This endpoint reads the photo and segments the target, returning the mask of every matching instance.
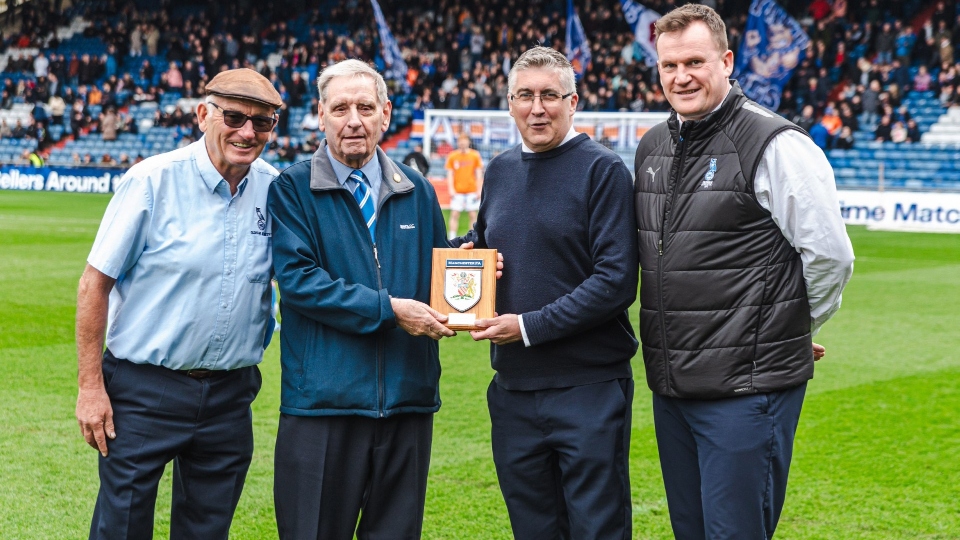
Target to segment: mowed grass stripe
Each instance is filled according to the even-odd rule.
[[[828,347],[828,357],[819,363],[802,415],[788,500],[777,539],[858,538],[883,539],[960,538],[957,483],[960,442],[955,417],[960,398],[960,331],[960,243],[955,236],[877,232],[849,229],[859,259],[841,311],[816,339]],[[76,285],[109,197],[84,194],[0,192],[0,300],[6,308],[0,318],[0,359],[6,384],[0,402],[0,484],[0,538],[78,538],[86,535],[97,489],[96,453],[82,442],[73,414],[76,392],[76,361],[72,334]],[[511,536],[490,453],[485,393],[491,377],[487,346],[464,335],[441,343],[443,408],[437,416],[423,537],[431,539],[507,539]],[[263,390],[254,404],[256,451],[230,537],[241,539],[276,538],[272,499],[272,469],[279,400],[278,346],[265,353]],[[636,392],[631,450],[631,471],[635,539],[671,539],[650,413],[650,396],[642,377],[642,362],[635,358]],[[160,539],[169,535],[170,474],[160,484],[155,532]],[[636,324],[637,306],[630,311]]]

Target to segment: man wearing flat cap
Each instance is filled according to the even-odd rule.
[[[134,166],[123,176],[107,209],[79,285],[76,326],[80,389],[75,413],[86,442],[99,451],[99,488],[89,538],[152,538],[157,486],[167,462],[174,461],[170,538],[226,539],[254,448],[250,405],[262,385],[258,366],[271,334],[271,224],[266,208],[268,190],[278,171],[258,157],[277,121],[275,111],[283,102],[267,79],[248,68],[221,72],[206,85],[207,97],[195,109],[204,137],[187,147],[152,157]]]

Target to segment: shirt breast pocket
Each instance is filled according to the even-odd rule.
[[[249,282],[254,283],[269,283],[272,271],[272,237],[255,234],[251,234],[247,241],[247,252],[245,273]]]

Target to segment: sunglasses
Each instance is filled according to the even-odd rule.
[[[221,111],[224,122],[227,127],[238,129],[243,127],[249,119],[252,123],[253,131],[264,133],[272,131],[277,122],[276,116],[249,116],[237,111],[225,109],[213,102],[206,102]]]

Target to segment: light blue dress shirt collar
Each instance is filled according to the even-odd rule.
[[[379,161],[376,154],[360,169],[366,177],[370,184],[371,192],[375,205],[379,203],[380,195],[382,171]],[[349,176],[355,169],[351,168],[334,158],[331,153],[329,144],[325,145],[326,152],[335,174],[339,183],[343,185],[352,192],[353,190],[352,186],[345,186],[345,184]]]
[[[221,173],[217,170],[209,156],[208,152],[205,145],[206,139],[206,134],[200,138],[201,147],[205,151],[198,151],[201,149],[196,149],[194,155],[201,179],[208,190],[212,193],[216,193],[217,188],[222,182],[227,189],[226,194],[228,199],[234,197],[229,192],[229,186],[224,179]],[[238,186],[237,196],[241,195],[246,187],[249,171]]]

